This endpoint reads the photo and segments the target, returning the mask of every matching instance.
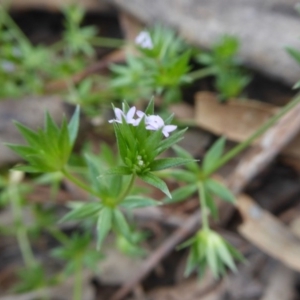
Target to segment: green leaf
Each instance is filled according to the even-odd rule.
[[[116,137],[118,147],[120,155],[124,163],[126,163],[127,151],[127,146],[125,141],[124,138],[123,138],[118,125],[114,122],[113,124]]]
[[[153,115],[154,113],[154,98],[153,96],[151,100],[150,100],[146,109],[145,112],[146,115]]]
[[[40,169],[37,168],[32,166],[22,165],[16,165],[18,166],[15,166],[14,165],[13,170],[24,171],[22,172],[33,173],[39,173],[41,172]]]
[[[88,203],[86,204],[80,204],[76,205],[76,208],[75,208],[64,216],[60,221],[61,222],[63,222],[73,220],[80,220],[84,219],[89,218],[96,214],[100,211],[103,206],[101,203]]]
[[[19,145],[6,143],[4,144],[11,149],[23,158],[27,160],[28,156],[30,155],[34,155],[36,152],[36,150],[28,146]]]
[[[149,137],[147,139],[145,143],[141,145],[146,152],[149,160],[150,160],[154,159],[157,155],[156,153],[156,149],[157,149],[162,137],[162,129],[159,129],[159,130],[152,132],[151,133]]]
[[[161,205],[161,202],[159,202],[150,198],[142,196],[136,195],[138,196],[128,196],[122,201],[120,205],[125,208],[130,209],[145,207],[156,206]]]
[[[205,249],[206,254],[207,262],[213,274],[214,278],[218,278],[219,276],[218,259],[217,254],[215,250],[216,250],[214,245],[207,245]]]
[[[132,172],[128,167],[124,166],[117,166],[119,167],[114,167],[110,169],[107,170],[99,176],[97,177],[100,178],[104,176],[115,175],[128,175],[132,174]]]
[[[131,235],[131,231],[129,226],[123,214],[119,209],[115,209],[114,211],[113,209],[113,223],[118,231],[120,233],[129,241],[131,241],[132,240]]]
[[[39,138],[38,134],[22,124],[16,121],[14,121],[15,126],[16,126],[21,133],[24,138],[25,138],[29,145],[36,147],[39,147]]]
[[[101,146],[101,156],[108,166],[112,167],[112,166],[116,165],[118,160],[116,160],[116,157],[113,152],[111,147],[104,143],[102,143]]]
[[[174,133],[169,137],[160,142],[159,146],[155,152],[157,156],[163,152],[178,142],[182,139],[183,139],[183,134],[185,133],[188,128],[184,128],[186,129],[183,129]]]
[[[102,191],[101,186],[102,186],[98,179],[99,173],[99,171],[97,167],[98,165],[96,161],[93,156],[87,153],[84,154],[84,155],[88,168],[89,174],[89,178],[91,182],[92,188],[96,191],[102,192],[100,191]]]
[[[231,270],[235,272],[237,271],[236,266],[230,253],[230,252],[224,243],[220,243],[216,248],[216,250],[223,263],[228,266]]]
[[[52,141],[56,141],[57,138],[59,134],[59,129],[55,123],[51,116],[48,112],[46,112],[45,123],[45,132],[48,140],[49,139],[52,143]],[[52,145],[54,146],[53,143]]]
[[[299,51],[295,49],[290,47],[286,47],[286,50],[290,55],[291,56],[296,60],[299,65],[300,63],[300,51]]]
[[[204,183],[206,188],[212,193],[217,196],[224,200],[233,204],[236,202],[235,197],[231,192],[230,190],[220,183],[212,179],[207,179]]]
[[[197,247],[193,245],[192,245],[190,249],[190,250],[187,261],[184,273],[185,278],[186,277],[190,276],[190,275],[196,268],[198,264],[198,258]]]
[[[218,162],[223,152],[225,144],[225,139],[226,138],[222,137],[215,142],[206,154],[204,158],[202,167],[204,172],[204,173],[208,173]]]
[[[199,167],[196,161],[190,153],[181,147],[177,145],[175,145],[171,148],[173,148],[175,152],[178,156],[183,158],[190,159],[191,161],[191,162],[186,164],[186,168],[191,171],[195,173],[198,173],[199,171]]]
[[[189,197],[195,192],[197,191],[197,184],[190,184],[179,188],[172,192],[172,199],[166,199],[162,201],[167,204],[171,203],[175,203],[180,202],[185,200]]]
[[[193,183],[198,181],[198,177],[197,174],[195,174],[189,171],[180,169],[174,169],[166,171],[167,176],[175,179],[179,181],[182,181],[188,183]]]
[[[58,145],[59,153],[61,158],[61,162],[60,162],[62,166],[66,164],[70,154],[72,147],[71,143],[70,145],[69,132],[67,127],[67,123],[65,118],[63,118],[63,120],[60,132],[58,138]]]
[[[211,194],[210,195],[210,190],[209,192],[204,184],[205,190],[205,201],[206,205],[208,208],[213,218],[216,220],[218,219],[218,210],[216,206],[215,202]]]
[[[76,139],[78,132],[79,125],[80,113],[80,107],[81,106],[77,105],[72,117],[68,125],[69,136],[71,145],[74,145],[74,143]]]
[[[162,170],[173,167],[196,161],[194,159],[178,158],[165,158],[163,159],[158,159],[152,162],[149,167],[150,167],[151,171],[157,171]]]
[[[173,198],[172,197],[167,186],[165,182],[155,175],[151,173],[148,173],[144,174],[140,174],[139,176],[142,180],[151,185],[157,188],[167,195],[169,198]]]
[[[109,207],[104,207],[100,212],[97,223],[97,250],[99,250],[100,249],[103,242],[110,230],[112,226],[112,222],[113,212],[111,208]]]
[[[299,89],[300,87],[300,81],[298,81],[298,82],[294,84],[293,89]]]
[[[224,242],[232,257],[233,257],[237,260],[242,262],[245,261],[245,257],[233,246],[228,242],[225,239]]]

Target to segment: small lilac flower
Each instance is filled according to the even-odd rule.
[[[153,45],[151,37],[148,31],[143,31],[142,32],[141,31],[137,37],[136,36],[135,43],[142,48],[147,49],[153,49]]]
[[[146,125],[146,129],[155,131],[161,129],[162,127],[162,132],[165,137],[168,137],[170,132],[171,132],[177,129],[177,126],[173,125],[165,125],[163,120],[160,116],[156,115],[151,115],[145,118],[147,119],[145,121]]]
[[[135,126],[137,126],[138,124],[136,125],[136,121],[138,121],[133,118],[134,117],[136,110],[136,106],[135,108],[134,106],[130,108],[126,115],[125,114],[122,110],[118,108],[114,108],[114,112],[116,117],[116,119],[109,120],[109,123],[117,122],[118,123],[122,123],[123,119],[124,118],[127,124],[132,124]]]

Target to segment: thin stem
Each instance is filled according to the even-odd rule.
[[[67,179],[68,179],[76,185],[82,189],[93,195],[97,197],[99,197],[98,193],[85,184],[81,181],[79,180],[71,174],[69,172],[66,168],[63,168],[61,171]]]
[[[192,72],[187,75],[190,77],[194,82],[194,80],[203,78],[208,76],[213,75],[217,72],[216,71],[214,67],[208,67],[206,68],[200,69]]]
[[[123,46],[125,43],[123,40],[119,39],[110,38],[98,37],[94,37],[90,39],[91,44],[94,46],[104,47],[115,48]]]
[[[198,191],[200,200],[201,210],[201,217],[203,229],[208,230],[209,228],[208,213],[208,209],[206,203],[205,189],[203,184],[200,180],[198,183]]]
[[[76,261],[76,265],[74,285],[73,296],[73,300],[81,300],[82,298],[82,279],[83,281],[82,274],[82,257],[80,256]]]
[[[130,192],[132,188],[135,181],[136,175],[137,174],[132,174],[132,176],[128,185],[126,189],[117,200],[117,203],[120,203]]]
[[[33,267],[36,263],[27,234],[27,229],[22,222],[23,222],[22,217],[22,209],[20,205],[20,198],[18,188],[15,184],[11,184],[9,188],[10,197],[11,205],[14,221],[17,226],[17,231],[16,235],[18,243],[24,263],[28,268]]]
[[[300,103],[300,95],[298,95],[291,101],[280,110],[277,114],[272,117],[255,132],[247,139],[243,142],[239,144],[223,156],[217,164],[210,170],[205,174],[208,177],[225,164],[241,152],[246,148],[256,139],[261,135],[264,133],[274,124],[285,114],[293,108],[298,104]]]

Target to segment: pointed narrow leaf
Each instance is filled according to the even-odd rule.
[[[207,179],[205,182],[205,186],[210,192],[224,200],[233,204],[236,202],[235,197],[231,192],[230,190],[220,183],[212,179]]]
[[[198,187],[197,188],[197,184],[191,184],[179,188],[172,192],[172,199],[166,199],[162,201],[167,204],[171,203],[175,203],[183,201],[188,199],[193,193],[197,191]]]
[[[243,262],[245,261],[245,257],[233,246],[228,242],[225,239],[224,242],[232,257],[233,257],[237,260]]]
[[[92,156],[87,153],[84,154],[84,156],[86,161],[87,167],[88,165],[89,178],[91,182],[92,188],[97,191],[100,191],[99,187],[101,186],[101,185],[98,179],[97,179],[99,175],[99,171],[97,167],[98,165]]]
[[[168,170],[166,174],[167,174],[167,176],[175,179],[179,181],[180,181],[188,183],[193,183],[198,181],[198,177],[197,174],[192,173],[192,172],[181,169],[171,169],[173,170]]]
[[[206,257],[208,265],[210,268],[215,279],[219,278],[219,274],[218,261],[217,253],[216,253],[214,245],[207,245],[205,249]]]
[[[141,196],[127,196],[121,203],[120,205],[125,208],[130,209],[145,207],[156,206],[161,205],[161,202],[157,201],[147,197]]]
[[[165,125],[170,125],[174,117],[174,113],[173,113],[165,120],[164,121]]]
[[[111,229],[112,225],[112,220],[113,214],[112,209],[108,207],[105,207],[100,211],[97,223],[97,250],[99,250],[104,240]]]
[[[158,159],[152,162],[149,167],[150,167],[151,171],[157,171],[162,170],[173,167],[178,166],[192,162],[196,161],[194,159],[178,158],[165,158],[163,159]]]
[[[215,142],[206,154],[203,160],[203,164],[202,166],[204,173],[208,173],[218,162],[221,157],[224,150],[225,143],[225,139],[226,138],[222,137]]]
[[[77,105],[72,117],[70,121],[69,122],[68,127],[70,142],[73,146],[76,139],[78,132],[79,125],[80,113],[80,107],[81,106]]]
[[[300,63],[300,51],[299,51],[295,49],[290,47],[286,47],[286,51],[299,63]]]
[[[210,190],[209,192],[205,186],[205,201],[206,205],[208,208],[213,218],[216,220],[218,219],[218,210],[216,206],[215,202],[210,192]]]
[[[133,240],[132,239],[131,231],[129,226],[123,214],[119,209],[115,209],[114,211],[113,209],[113,223],[116,228],[118,231],[120,233],[129,241]]]
[[[82,220],[88,218],[89,218],[95,215],[100,211],[103,206],[101,203],[86,203],[88,204],[77,205],[77,207],[65,215],[60,221],[61,222],[63,222],[73,220]]]
[[[160,142],[159,146],[155,152],[156,152],[156,155],[160,154],[178,142],[183,139],[183,135],[188,128],[186,128],[176,132],[169,137]]]
[[[120,155],[124,163],[126,163],[127,151],[127,147],[126,143],[123,138],[118,125],[115,123],[113,123],[115,133],[118,147]]]
[[[150,159],[155,158],[156,154],[156,150],[162,138],[162,129],[152,132],[151,133],[151,134],[147,139],[144,145],[142,145]]]
[[[191,275],[191,274],[196,268],[199,263],[198,259],[197,248],[194,246],[192,246],[189,253],[185,269],[184,273],[184,277],[187,277]]]
[[[153,96],[151,100],[150,100],[146,109],[145,112],[146,115],[153,115],[154,113],[154,98]]]
[[[11,149],[23,158],[27,160],[28,156],[36,153],[35,149],[32,148],[28,146],[19,145],[6,143],[4,144]]]
[[[14,165],[13,170],[24,171],[22,172],[33,173],[39,173],[42,171],[37,168],[32,166],[22,165],[17,165],[19,166],[15,166]]]
[[[237,270],[236,266],[232,257],[229,250],[228,249],[224,243],[220,243],[216,249],[218,255],[222,261],[228,267],[233,271],[236,272]]]
[[[57,138],[59,133],[59,129],[55,122],[54,121],[48,111],[46,112],[45,121],[45,131],[47,135],[48,138],[52,140],[56,140],[54,139]]]
[[[32,146],[38,147],[39,143],[39,138],[38,134],[22,124],[16,121],[14,121],[15,126],[16,126],[21,133],[22,135],[28,143],[29,144]]]
[[[106,180],[108,188],[108,193],[111,198],[117,199],[119,196],[123,186],[124,175],[111,175],[106,177]]]
[[[62,166],[66,163],[69,158],[71,150],[72,150],[72,146],[70,142],[69,133],[67,126],[67,123],[65,117],[62,122],[62,124],[60,132],[58,137],[59,155],[62,161],[61,162]]]
[[[186,163],[186,168],[191,171],[197,173],[199,171],[199,167],[196,161],[191,154],[181,147],[177,145],[175,145],[171,148],[173,148],[176,154],[180,157],[188,159],[191,159],[191,162],[187,164]]]
[[[140,178],[147,183],[157,188],[167,195],[169,198],[173,198],[172,197],[167,186],[165,182],[158,177],[151,173],[145,173],[147,174],[143,174],[139,175]]]
[[[117,166],[119,167],[115,167],[107,170],[99,176],[97,177],[100,178],[103,176],[116,175],[128,175],[132,174],[132,172],[128,167],[124,166]]]

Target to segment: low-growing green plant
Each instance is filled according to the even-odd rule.
[[[227,35],[222,36],[219,41],[212,46],[212,50],[208,52],[203,51],[198,54],[189,46],[171,30],[160,26],[156,26],[151,29],[140,32],[135,41],[135,48],[138,52],[138,55],[128,55],[126,61],[126,65],[113,65],[111,68],[113,75],[111,86],[117,97],[126,99],[132,101],[139,98],[146,99],[155,94],[163,98],[162,105],[166,106],[171,102],[177,102],[182,99],[181,92],[182,86],[189,84],[201,78],[209,76],[215,77],[215,86],[220,95],[220,100],[223,101],[240,95],[245,87],[250,82],[250,77],[241,69],[240,64],[236,57],[239,47],[239,42],[237,38]],[[194,56],[195,60],[206,67],[191,72],[191,60]]]
[[[168,204],[184,201],[197,192],[200,204],[202,226],[196,234],[180,246],[191,248],[186,269],[187,276],[195,270],[201,275],[208,266],[216,278],[224,275],[227,269],[236,270],[234,259],[243,260],[242,255],[210,227],[209,217],[218,218],[218,210],[215,198],[235,204],[235,197],[224,185],[212,177],[213,173],[248,146],[282,116],[300,101],[298,96],[244,142],[223,155],[225,139],[221,138],[209,149],[200,165],[187,151],[175,145],[183,138],[186,128],[178,130],[172,123],[173,116],[168,116],[164,119],[154,113],[154,100],[149,102],[144,112],[124,102],[121,108],[113,107],[115,118],[109,121],[115,133],[118,153],[114,153],[110,147],[103,145],[97,155],[87,149],[76,157],[72,155],[79,128],[80,114],[79,105],[68,123],[65,117],[59,127],[46,112],[44,128],[35,131],[17,122],[16,126],[26,141],[27,145],[6,144],[28,164],[16,166],[9,177],[0,176],[0,205],[10,204],[13,218],[13,227],[1,229],[2,233],[15,235],[26,267],[20,274],[21,279],[17,291],[27,291],[58,283],[73,275],[74,283],[73,299],[79,300],[82,296],[82,272],[85,267],[94,268],[102,257],[100,250],[108,234],[113,233],[116,237],[116,246],[123,252],[133,255],[142,255],[146,253],[140,245],[146,236],[137,230],[130,217],[134,208]],[[159,25],[147,31],[142,31],[137,37],[133,46],[139,55],[128,55],[124,65],[111,65],[112,79],[97,76],[89,77],[76,84],[70,84],[65,99],[74,104],[80,104],[85,111],[94,116],[98,114],[99,101],[124,98],[130,103],[148,99],[154,95],[162,98],[162,108],[166,108],[169,103],[181,100],[181,87],[205,76],[214,76],[216,88],[220,94],[220,100],[238,96],[250,79],[241,69],[236,57],[239,46],[238,39],[225,35],[213,47],[212,51],[197,53],[173,32]],[[0,9],[0,43],[4,45],[0,50],[0,79],[4,87],[0,93],[2,97],[23,95],[42,92],[46,81],[65,77],[81,69],[95,57],[95,45],[119,46],[124,43],[116,40],[97,37],[97,30],[93,27],[81,27],[85,12],[75,4],[65,8],[65,29],[62,40],[49,47],[32,45],[1,6]],[[56,239],[59,245],[52,253],[54,257],[66,263],[61,273],[47,276],[44,267],[34,254],[30,243],[43,232],[47,232]],[[54,199],[62,180],[68,180],[89,194],[88,200],[76,199],[67,204],[69,211],[58,221],[56,216]],[[22,183],[23,172],[43,175],[34,178],[34,184],[50,184],[51,188],[49,203],[26,203],[24,198],[29,185]],[[137,178],[166,194],[162,202],[151,198],[146,189],[136,186]],[[74,222],[80,226],[78,231],[68,237],[59,227],[66,222]],[[181,184],[180,188],[170,192],[167,184],[162,178],[175,180]],[[29,208],[34,220],[31,224],[25,224],[23,210],[25,206]],[[191,62],[195,58],[204,68],[192,72]],[[160,156],[172,147],[177,156],[165,158]],[[299,53],[289,50],[299,59]],[[94,230],[97,240],[94,246]]]
[[[56,174],[60,174],[59,178],[65,177],[90,195],[90,201],[73,201],[68,204],[70,210],[59,222],[75,221],[81,223],[82,234],[74,234],[70,239],[62,233],[49,232],[61,243],[61,247],[54,251],[55,256],[67,260],[66,273],[74,271],[75,282],[73,299],[81,299],[81,277],[83,267],[93,265],[101,257],[91,246],[91,228],[95,227],[97,239],[96,248],[100,250],[107,235],[111,232],[115,232],[119,248],[130,253],[141,253],[138,244],[142,239],[128,222],[126,215],[136,208],[183,201],[197,191],[200,200],[202,228],[190,239],[180,247],[191,247],[186,270],[186,275],[197,269],[200,275],[209,266],[216,278],[224,274],[227,268],[236,271],[234,259],[242,260],[242,255],[209,226],[209,216],[218,217],[218,210],[213,198],[217,197],[234,204],[234,196],[225,186],[211,177],[213,173],[248,146],[256,138],[264,132],[284,114],[300,102],[300,97],[296,97],[249,138],[224,155],[223,151],[225,142],[223,138],[217,141],[207,153],[200,167],[189,153],[175,144],[182,139],[186,129],[177,130],[177,126],[171,124],[172,116],[164,120],[159,116],[154,114],[154,100],[150,101],[144,113],[123,103],[122,109],[114,108],[115,118],[109,121],[114,128],[120,158],[116,158],[108,146],[103,147],[100,156],[89,153],[84,154],[87,170],[78,174],[72,174],[76,169],[69,165],[70,154],[77,135],[79,124],[79,108],[77,107],[69,123],[64,119],[60,128],[53,122],[50,115],[46,114],[45,128],[35,132],[19,123],[15,124],[27,142],[28,146],[7,144],[10,148],[17,152],[28,164],[24,166],[17,166],[16,170]],[[17,224],[17,234],[24,259],[30,269],[40,266],[35,259],[30,246],[26,227],[21,226],[20,209],[16,196],[12,195],[11,202]],[[145,191],[134,188],[136,177],[163,192],[167,198],[160,202],[145,195]],[[170,193],[167,185],[160,177],[174,178],[186,185]],[[39,287],[46,282],[55,282],[55,279],[39,281],[34,277],[28,277],[27,287]],[[167,158],[159,158],[159,155],[172,147],[178,156]],[[187,169],[172,169],[184,164]],[[14,183],[13,192],[17,188]],[[50,226],[46,219],[46,227]],[[172,168],[171,173],[166,169]],[[60,280],[65,277],[61,274]],[[46,213],[40,210],[40,214]]]
[[[148,31],[142,31],[136,38],[134,46],[139,55],[128,55],[126,61],[126,65],[115,65],[111,66],[113,77],[111,83],[111,87],[115,92],[117,97],[126,99],[128,101],[133,101],[140,98],[144,99],[148,99],[154,94],[161,95],[164,100],[164,104],[181,100],[181,95],[180,88],[182,85],[190,82],[187,74],[190,69],[189,63],[192,51],[184,41],[175,34],[175,32],[159,25],[154,27]]]
[[[122,41],[115,39],[105,38],[97,36],[97,29],[93,26],[81,26],[85,13],[84,9],[78,5],[72,4],[64,8],[63,12],[65,20],[64,25],[64,29],[61,40],[52,45],[33,45],[10,16],[4,7],[0,5],[0,41],[1,45],[0,54],[0,79],[2,83],[2,87],[0,93],[0,98],[12,97],[14,98],[26,95],[41,94],[45,93],[45,86],[47,82],[58,79],[65,79],[82,70],[95,58],[95,47],[99,46],[112,47],[118,47],[122,45]]]

